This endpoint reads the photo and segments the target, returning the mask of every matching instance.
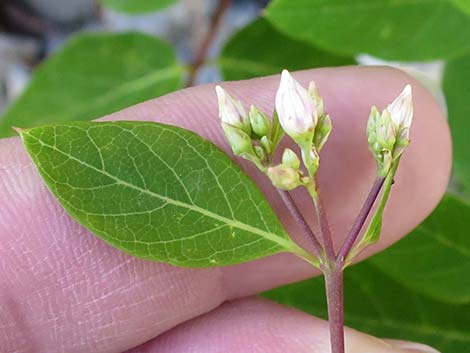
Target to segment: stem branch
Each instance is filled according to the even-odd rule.
[[[337,257],[337,261],[342,263],[346,257],[347,257],[359,235],[362,228],[381,190],[384,183],[385,177],[377,177],[371,189],[369,194],[362,207],[356,219],[347,236]]]
[[[313,245],[313,253],[318,259],[322,259],[323,250],[321,245],[305,219],[302,215],[299,209],[295,203],[290,193],[286,191],[278,189],[281,198],[296,222],[300,227],[305,236],[312,241]]]
[[[195,83],[196,76],[199,70],[204,64],[207,58],[208,52],[215,37],[219,29],[222,17],[226,11],[230,6],[231,0],[220,0],[216,8],[212,17],[210,25],[207,33],[205,37],[202,41],[200,46],[197,50],[194,56],[194,61],[190,67],[189,76],[186,84],[186,88],[191,86]]]
[[[320,226],[322,238],[322,242],[323,246],[327,259],[333,262],[335,259],[335,252],[332,238],[327,216],[317,189],[316,188],[316,182],[308,182],[305,186],[311,196],[314,203],[316,213],[318,221]]]

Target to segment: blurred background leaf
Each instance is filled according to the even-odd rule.
[[[121,12],[132,14],[139,14],[149,12],[151,12],[162,9],[176,2],[176,0],[101,0],[104,6],[116,11]]]
[[[454,4],[455,5],[460,9],[469,15],[470,15],[470,1],[466,0],[451,0]]]
[[[292,70],[298,70],[310,68],[329,66],[351,65],[355,63],[355,58],[335,55],[319,49],[308,43],[297,40],[291,39],[278,31],[265,19],[259,18],[235,34],[226,44],[218,60],[224,79],[231,80],[246,79],[254,77],[276,74],[286,67]]]
[[[182,87],[183,66],[178,62],[171,47],[160,39],[140,33],[112,34],[102,34],[90,33],[77,36],[36,70],[30,84],[22,95],[8,110],[1,121],[0,136],[12,135],[11,125],[15,125],[24,128],[49,123],[83,120],[90,120],[119,110],[129,106],[161,95]]]
[[[454,196],[446,195],[437,208],[428,218],[409,235],[387,250],[375,256],[371,261],[386,273],[400,283],[418,292],[444,302],[457,303],[470,303],[470,231],[469,227],[470,213],[470,206]]]
[[[429,344],[438,349],[443,353],[468,353],[470,345],[470,336],[467,331],[470,326],[470,304],[458,305],[439,302],[417,293],[403,286],[388,275],[378,266],[374,263],[373,258],[346,270],[345,275],[345,321],[348,326],[381,337],[409,340]],[[318,278],[282,287],[265,293],[266,297],[277,302],[290,306],[314,315],[326,318],[326,303],[324,297],[324,286],[322,278]]]
[[[453,142],[453,156],[455,176],[467,194],[470,192],[470,94],[470,55],[466,55],[459,58],[449,61],[446,66],[443,82],[443,87],[446,99]]]
[[[470,17],[448,1],[436,0],[423,1],[407,0],[299,0],[272,0],[265,15],[277,27],[291,37],[306,40],[327,50],[346,55],[365,53],[389,60],[428,60],[453,57],[470,49]]]

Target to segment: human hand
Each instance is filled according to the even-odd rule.
[[[47,191],[18,138],[0,140],[0,352],[68,352],[124,352],[181,353],[290,352],[329,353],[328,323],[303,313],[249,296],[282,284],[307,278],[313,274],[311,267],[293,256],[284,254],[237,266],[205,269],[183,269],[133,258],[109,246],[74,222]],[[414,91],[415,115],[411,136],[412,141],[398,171],[397,182],[387,207],[381,241],[361,256],[365,257],[386,247],[410,231],[433,209],[447,186],[451,161],[449,132],[441,110],[430,94],[409,76],[389,68],[346,67],[299,72],[296,76],[304,85],[313,78],[317,82],[327,109],[333,118],[334,130],[324,150],[319,180],[334,235],[345,234],[362,202],[375,175],[375,166],[365,143],[365,127],[371,104],[384,105],[399,92],[405,83],[412,82]],[[176,92],[130,108],[104,119],[154,120],[191,129],[228,151],[219,123],[213,84]],[[228,91],[246,102],[252,102],[267,113],[272,110],[278,77],[223,84]],[[386,343],[350,329],[346,329],[347,353],[428,352],[422,349],[404,350],[393,346],[401,343]],[[288,230],[299,243],[306,244],[305,240],[295,236],[298,232],[282,203],[265,178],[250,166],[237,159],[259,185]],[[293,193],[308,220],[314,225],[308,197]],[[336,238],[337,246],[343,240]]]

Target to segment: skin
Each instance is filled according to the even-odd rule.
[[[204,269],[177,268],[165,264],[148,262],[133,258],[109,246],[81,227],[67,215],[46,189],[18,138],[0,140],[0,300],[0,347],[6,352],[69,352],[133,352],[192,352],[298,352],[320,353],[329,352],[327,322],[252,296],[261,291],[318,274],[305,263],[291,255],[283,254],[232,267]],[[322,153],[319,182],[337,248],[362,204],[375,175],[375,164],[367,148],[364,132],[370,106],[385,107],[401,90],[406,83],[412,83],[415,105],[415,114],[411,135],[412,141],[402,160],[385,214],[383,233],[380,242],[360,255],[364,258],[394,243],[421,222],[435,207],[447,186],[451,162],[451,142],[445,116],[434,98],[414,79],[395,69],[376,67],[346,67],[298,72],[293,75],[305,86],[312,78],[316,81],[334,125],[332,134]],[[229,152],[218,121],[214,84],[179,91],[138,105],[103,118],[109,120],[152,120],[181,126],[193,130]],[[272,112],[279,75],[255,80],[222,83],[225,89],[248,104],[253,103],[266,112]],[[347,353],[435,352],[428,347],[393,341],[386,342],[347,328],[346,341]],[[308,246],[266,178],[249,165],[237,159],[244,169],[256,180],[291,235],[303,246]],[[310,202],[300,190],[293,195],[315,230]]]

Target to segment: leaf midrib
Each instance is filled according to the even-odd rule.
[[[193,204],[189,204],[185,202],[179,201],[143,188],[125,181],[111,174],[77,158],[59,149],[55,146],[46,143],[35,136],[28,133],[28,130],[24,130],[21,135],[27,135],[35,140],[43,146],[50,148],[72,160],[105,176],[113,180],[117,183],[159,199],[169,204],[196,212],[219,221],[223,222],[232,227],[256,234],[262,237],[280,245],[284,249],[297,254],[308,259],[310,256],[306,251],[290,240],[282,238],[276,234],[265,231],[234,219],[230,219],[205,209]]]
[[[450,239],[446,238],[446,236],[440,231],[433,231],[430,229],[425,225],[421,225],[418,229],[433,239],[438,243],[452,250],[457,253],[466,258],[470,258],[470,251],[464,248],[463,248],[456,244]]]
[[[162,69],[158,69],[132,80],[119,85],[108,91],[89,100],[87,104],[79,105],[75,106],[79,109],[65,110],[65,111],[71,121],[85,114],[91,110],[95,110],[104,106],[124,95],[145,89],[153,84],[166,81],[174,77],[177,77],[184,69],[184,67],[180,65],[174,65]]]

